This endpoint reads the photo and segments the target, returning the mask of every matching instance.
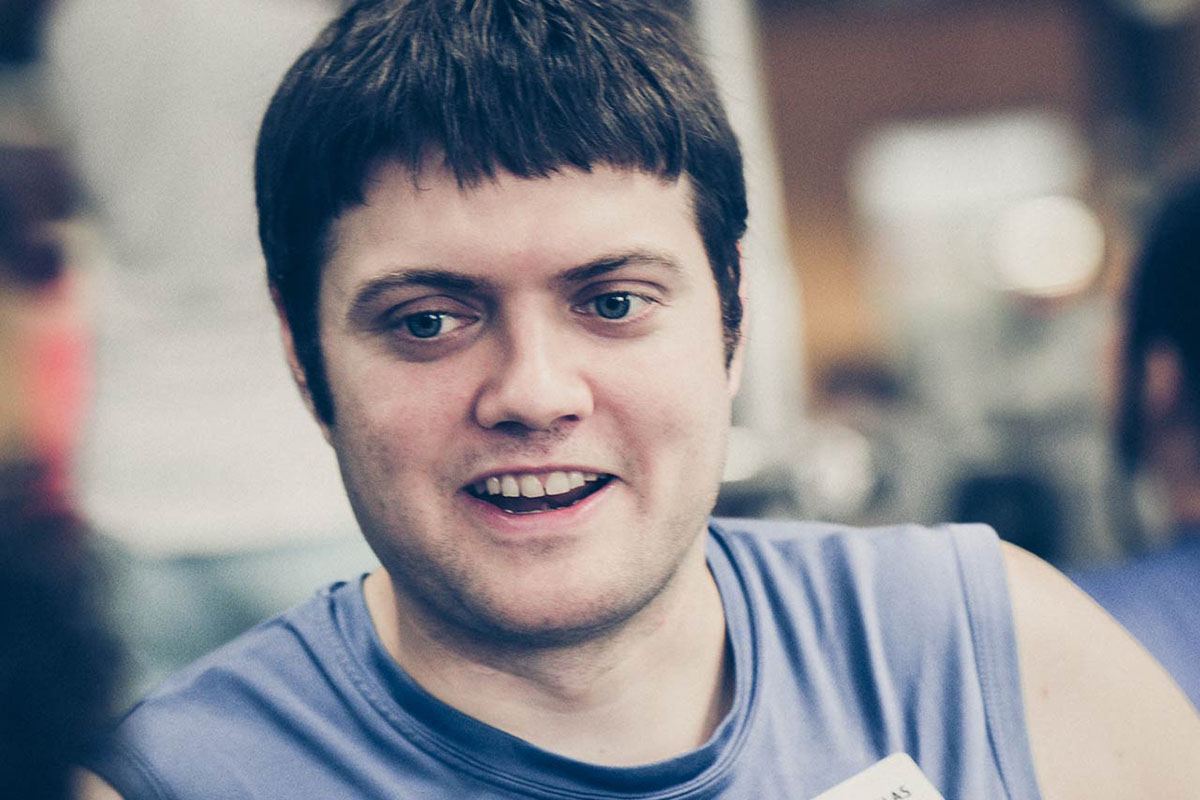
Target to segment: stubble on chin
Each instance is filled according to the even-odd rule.
[[[629,575],[623,580],[601,582],[590,599],[582,595],[583,586],[566,581],[552,568],[545,570],[545,584],[534,578],[499,581],[489,579],[488,571],[468,568],[461,552],[450,546],[434,554],[413,551],[400,545],[375,549],[392,581],[397,613],[408,617],[407,623],[420,627],[426,635],[456,650],[514,654],[566,649],[602,643],[618,635],[669,590],[692,548],[703,544],[694,541],[657,576]],[[546,544],[546,555],[551,557],[558,546]]]

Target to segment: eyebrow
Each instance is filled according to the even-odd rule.
[[[375,278],[368,282],[355,293],[346,314],[347,319],[360,319],[370,311],[372,305],[377,298],[389,291],[412,286],[422,286],[454,293],[469,294],[477,294],[486,290],[490,285],[489,281],[468,277],[454,271],[432,268],[398,269]]]
[[[355,293],[346,314],[347,319],[361,319],[368,311],[377,298],[389,291],[414,286],[420,286],[461,294],[482,294],[496,291],[494,283],[484,278],[470,277],[454,271],[436,268],[406,268],[392,271],[370,280]],[[649,251],[636,250],[600,256],[578,266],[567,269],[553,278],[554,283],[561,285],[578,284],[632,266],[646,266],[664,269],[674,274],[681,274],[684,270],[677,260],[669,256]]]
[[[633,250],[599,257],[579,266],[568,269],[556,277],[555,282],[562,284],[581,283],[630,266],[644,266],[661,268],[673,274],[682,274],[683,268],[675,258],[651,251]]]

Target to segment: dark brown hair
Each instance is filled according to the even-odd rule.
[[[744,232],[747,211],[740,151],[686,21],[672,4],[646,0],[362,0],[329,25],[287,73],[264,118],[257,147],[256,180],[260,234],[273,295],[285,315],[316,411],[325,422],[333,423],[334,408],[325,376],[318,333],[317,302],[329,226],[344,209],[362,202],[364,180],[380,158],[398,159],[416,176],[434,153],[463,186],[473,186],[501,171],[525,178],[544,177],[561,168],[589,169],[598,163],[692,182],[696,221],[721,299],[727,358],[731,358],[741,331],[739,240]]]

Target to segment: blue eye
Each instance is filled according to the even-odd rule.
[[[597,315],[605,319],[620,319],[626,317],[632,308],[633,296],[627,293],[607,293],[594,298],[590,301]]]
[[[413,314],[406,316],[403,321],[406,328],[414,337],[422,339],[433,338],[442,332],[443,323],[446,316],[444,313],[431,311]]]

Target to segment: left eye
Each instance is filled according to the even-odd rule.
[[[649,302],[643,297],[629,292],[611,292],[596,296],[585,303],[583,307],[587,313],[591,313],[604,319],[613,320],[623,319],[638,311]]]
[[[412,337],[419,339],[431,339],[449,333],[465,324],[464,320],[457,316],[447,312],[437,311],[424,311],[403,316],[402,323],[405,329]]]

